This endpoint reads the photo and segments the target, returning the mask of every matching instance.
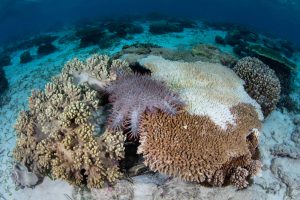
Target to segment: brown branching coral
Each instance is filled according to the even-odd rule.
[[[253,98],[261,105],[264,115],[267,116],[274,110],[280,98],[280,94],[281,90],[280,82],[274,71],[261,61],[259,59],[252,57],[246,57],[239,60],[233,69],[237,74],[241,78],[246,82],[244,86],[249,95]]]
[[[64,179],[72,184],[79,185],[85,184],[90,188],[97,188],[102,186],[106,182],[112,183],[121,176],[118,165],[118,161],[124,157],[124,147],[125,137],[122,132],[115,132],[103,131],[102,127],[106,120],[100,100],[101,95],[86,84],[73,84],[71,75],[66,79],[65,73],[54,78],[53,81],[47,84],[44,91],[33,91],[29,101],[29,111],[21,111],[15,127],[17,134],[17,144],[14,150],[14,155],[15,159],[26,166],[30,171],[40,175],[49,175],[56,179]]]
[[[206,182],[215,186],[221,186],[228,180],[239,188],[247,187],[247,179],[256,172],[260,167],[260,163],[257,159],[257,139],[258,135],[254,128],[260,128],[260,123],[258,116],[253,107],[248,104],[239,104],[231,108],[231,111],[236,118],[236,125],[229,125],[226,131],[217,125],[208,116],[200,116],[188,114],[186,111],[181,112],[174,116],[167,115],[163,113],[151,114],[144,115],[142,120],[141,143],[137,152],[144,154],[145,163],[152,170],[161,172],[171,176],[177,176],[184,180],[201,183]]]

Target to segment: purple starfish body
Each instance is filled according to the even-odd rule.
[[[146,112],[156,112],[158,109],[171,115],[175,115],[179,109],[180,109],[184,106],[184,102],[180,98],[178,94],[168,89],[164,83],[153,79],[148,75],[132,74],[130,75],[123,75],[111,84],[107,86],[106,91],[109,95],[109,100],[112,105],[112,110],[111,114],[109,118],[109,128],[114,129],[126,128],[130,129],[130,133],[133,138],[137,138],[139,134],[139,126],[142,115]]]

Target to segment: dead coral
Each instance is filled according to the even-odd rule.
[[[183,106],[184,104],[179,97],[177,93],[171,91],[161,82],[154,80],[150,76],[146,75],[132,74],[134,75],[125,75],[120,77],[115,81],[110,84],[106,89],[106,91],[109,95],[109,101],[113,104],[112,112],[110,116],[110,128],[114,130],[122,127],[125,128],[130,128],[130,133],[134,138],[138,137],[139,131],[140,119],[143,113],[147,111],[152,112],[159,110],[172,115],[176,114],[177,110]]]
[[[280,82],[274,71],[258,59],[251,57],[246,57],[239,60],[233,69],[237,74],[241,78],[246,82],[244,86],[249,95],[253,98],[261,105],[264,115],[267,116],[274,110],[280,98],[280,94],[281,90]]]
[[[118,161],[124,157],[124,144],[125,136],[120,132],[104,132],[103,125],[107,119],[103,115],[103,106],[100,106],[101,95],[85,84],[74,85],[69,78],[65,79],[65,74],[62,74],[46,85],[45,91],[33,91],[29,101],[29,111],[22,111],[15,126],[17,134],[17,144],[14,150],[14,156],[16,160],[28,167],[30,171],[40,175],[49,175],[55,178],[63,179],[73,184],[78,185],[85,184],[90,188],[95,187],[100,187],[106,182],[112,183],[121,176],[118,165]]]
[[[231,125],[225,130],[218,126],[208,116],[203,116],[191,115],[184,111],[172,116],[163,113],[151,114],[145,115],[142,120],[141,143],[138,149],[138,153],[142,153],[145,159],[145,163],[152,170],[167,174],[167,175],[179,177],[186,181],[191,181],[200,183],[206,182],[212,185],[219,186],[223,185],[226,180],[231,179],[231,182],[241,188],[248,185],[247,179],[251,176],[255,174],[260,167],[260,163],[257,159],[257,152],[258,138],[257,132],[252,129],[260,127],[260,122],[258,116],[253,107],[248,104],[239,104],[231,108],[231,112],[236,116],[236,126]],[[243,172],[247,171],[247,173],[240,173],[238,168],[243,168]]]
[[[18,163],[16,163],[13,168],[13,171],[11,176],[15,184],[20,187],[31,187],[35,186],[38,182],[39,180],[37,176],[33,173],[28,171],[28,169],[24,166]]]

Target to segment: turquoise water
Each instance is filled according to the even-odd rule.
[[[0,5],[0,194],[0,199],[9,200],[50,199],[214,199],[300,199],[300,139],[300,25],[300,1],[295,0],[253,1],[248,0],[236,1],[195,1],[191,0],[181,1],[124,1],[120,0],[106,1],[89,1],[75,0],[71,1],[41,0],[1,0]],[[251,174],[247,164],[241,167],[248,172],[246,188],[238,188],[243,184],[232,178],[236,168],[227,171],[223,160],[219,162],[220,170],[225,170],[224,181],[215,179],[223,184],[217,185],[209,181],[184,181],[180,175],[180,167],[174,164],[178,173],[173,174],[167,170],[157,169],[147,162],[169,163],[158,156],[151,162],[145,156],[145,138],[130,138],[130,127],[138,124],[141,134],[147,125],[139,126],[143,121],[142,114],[148,116],[151,106],[167,113],[172,113],[179,102],[169,97],[162,103],[149,82],[149,90],[143,90],[143,80],[139,85],[126,88],[120,96],[126,96],[118,107],[111,93],[107,92],[102,85],[115,83],[115,75],[109,75],[105,78],[96,75],[103,71],[99,68],[92,72],[93,63],[86,61],[88,69],[78,69],[68,75],[72,77],[73,84],[95,92],[98,97],[87,97],[75,98],[60,104],[44,104],[35,102],[34,106],[45,106],[40,115],[34,112],[29,99],[33,90],[48,91],[44,88],[55,77],[66,71],[65,64],[76,57],[83,62],[94,54],[107,55],[111,59],[105,66],[110,66],[113,59],[120,59],[129,63],[130,71],[143,74],[151,73],[151,78],[155,81],[163,81],[168,90],[178,93],[178,97],[186,103],[184,110],[190,115],[205,116],[211,120],[209,126],[219,127],[205,132],[213,134],[215,129],[226,131],[228,126],[238,127],[239,121],[231,110],[240,103],[251,104],[255,109],[260,125],[257,132],[249,131],[242,141],[257,136],[258,142],[255,152],[259,152],[259,156],[252,152],[252,159],[261,162],[259,173]],[[79,185],[75,186],[71,178],[55,177],[54,164],[49,164],[51,169],[41,174],[33,167],[39,160],[24,162],[30,156],[36,156],[37,151],[27,135],[24,139],[14,127],[22,110],[30,111],[35,127],[34,131],[36,140],[43,140],[64,125],[60,124],[62,116],[49,120],[44,125],[37,116],[42,116],[52,108],[64,113],[75,100],[88,102],[95,98],[101,102],[97,108],[91,107],[93,116],[90,122],[95,128],[93,137],[99,140],[114,118],[111,108],[124,115],[126,119],[120,125],[123,135],[126,139],[122,159],[116,158],[109,160],[107,152],[105,160],[113,163],[124,174],[115,181],[106,180],[103,187],[96,189],[88,184],[87,166],[77,172],[83,177]],[[183,151],[183,158],[190,158],[192,151],[199,155],[211,147],[203,145],[204,150],[198,151],[182,146],[187,136],[163,151],[161,155],[170,153]],[[251,70],[260,72],[253,77],[239,74],[237,68],[242,59],[249,56],[260,61]],[[242,142],[231,147],[225,155],[232,155],[234,159]],[[190,159],[186,159],[190,168],[205,160],[206,152],[201,159],[190,164]],[[185,124],[181,130],[187,129],[183,136],[193,134],[194,130]],[[52,162],[59,155],[49,148]],[[192,174],[188,180],[193,180],[201,172]],[[47,132],[40,127],[47,125],[51,129]],[[68,84],[64,82],[57,91],[64,91],[63,86]],[[215,149],[209,156],[220,151],[221,147]],[[18,152],[19,157],[12,151],[21,146]],[[121,72],[128,70],[128,66],[124,64]],[[267,66],[265,71],[258,71],[261,66]],[[175,124],[171,130],[177,135]],[[25,135],[31,131],[23,127]],[[154,149],[163,147],[159,145],[152,145]],[[192,149],[199,147],[193,145],[190,140]],[[23,146],[18,143],[23,138]],[[27,150],[31,148],[35,148],[31,153]],[[64,98],[69,99],[67,91]],[[129,105],[137,110],[130,110]],[[116,73],[119,77],[124,73]],[[68,81],[64,75],[63,81]]]

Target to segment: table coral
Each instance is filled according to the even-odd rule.
[[[249,95],[257,101],[261,105],[264,115],[267,116],[275,109],[277,103],[279,102],[281,89],[280,82],[274,71],[261,61],[259,59],[252,57],[245,57],[240,59],[237,63],[233,68],[237,75],[242,78],[245,82],[244,86]]]
[[[139,63],[151,71],[151,76],[155,79],[163,81],[173,90],[179,93],[180,97],[185,101],[187,105],[186,109],[190,114],[203,115],[209,116],[213,121],[224,129],[230,124],[235,125],[235,119],[233,115],[230,111],[230,108],[239,104],[240,103],[246,103],[254,106],[260,120],[263,120],[263,115],[259,104],[247,94],[243,86],[243,80],[238,77],[232,70],[220,64],[203,62],[186,62],[172,61],[156,56],[149,56],[139,60]]]
[[[122,175],[118,166],[118,161],[124,157],[124,147],[125,137],[122,132],[118,132],[104,131],[102,127],[106,120],[101,103],[101,95],[87,84],[74,84],[72,76],[62,73],[45,86],[45,91],[34,90],[29,99],[29,110],[21,112],[15,126],[17,134],[17,143],[13,154],[16,160],[25,165],[31,171],[41,176],[48,175],[56,179],[63,179],[74,185],[86,185],[90,188],[95,188],[102,187],[105,182],[112,183]]]
[[[166,115],[165,113],[147,114],[142,118],[141,144],[138,149],[138,153],[142,153],[145,160],[145,164],[152,170],[161,172],[171,176],[175,176],[187,181],[191,181],[201,183],[206,182],[215,186],[221,186],[228,180],[239,188],[245,188],[248,184],[247,179],[256,173],[260,169],[261,165],[257,158],[258,135],[256,129],[260,127],[260,122],[253,106],[246,104],[239,104],[230,109],[232,113],[236,118],[236,126],[230,125],[224,130],[212,121],[208,116],[192,115],[185,111],[174,116]]]

